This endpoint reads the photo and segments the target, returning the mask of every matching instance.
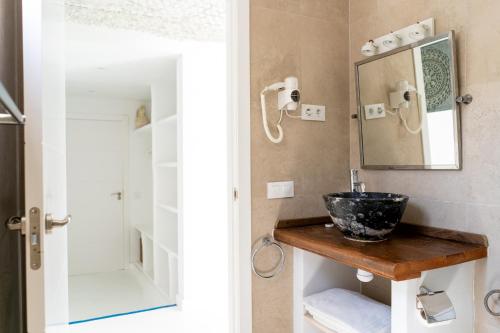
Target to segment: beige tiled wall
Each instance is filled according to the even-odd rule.
[[[252,231],[254,240],[271,231],[276,219],[325,214],[320,194],[335,190],[346,190],[348,186],[348,171],[350,167],[359,167],[358,133],[355,121],[349,120],[349,113],[355,113],[355,94],[353,80],[353,63],[362,58],[358,50],[365,41],[429,17],[435,17],[437,33],[454,29],[457,33],[460,85],[461,93],[472,93],[475,102],[463,109],[463,171],[362,171],[361,175],[367,184],[368,190],[402,192],[411,195],[411,203],[405,216],[408,221],[487,234],[490,239],[489,258],[477,264],[476,280],[478,333],[499,332],[500,320],[487,315],[482,306],[482,298],[487,290],[500,287],[500,244],[497,240],[500,235],[500,58],[500,0],[251,0],[252,170]],[[326,104],[327,108],[327,123],[315,123],[284,119],[285,140],[279,145],[272,144],[266,139],[261,123],[259,104],[259,92],[266,85],[282,79],[290,74],[299,77],[304,103]],[[291,252],[288,248],[286,269],[276,280],[253,279],[253,333],[292,333],[292,263]],[[295,180],[297,194],[294,199],[266,200],[266,181]],[[275,121],[276,112],[271,112],[270,121]],[[270,97],[269,108],[275,105]]]
[[[348,0],[251,0],[251,111],[252,145],[252,232],[254,240],[266,233],[270,233],[277,218],[315,216],[325,214],[321,195],[330,191],[346,190],[348,185],[349,153],[349,126],[346,114],[349,108],[348,61]],[[326,105],[326,122],[308,122],[286,118],[283,125],[285,136],[281,144],[273,144],[267,140],[262,126],[259,97],[260,90],[265,86],[282,79],[292,74],[299,78],[303,102]],[[253,333],[292,333],[292,253],[288,247],[286,269],[277,279],[265,280],[253,277]],[[295,180],[295,199],[266,200],[266,182],[282,180]],[[276,121],[275,100],[270,96],[268,105],[271,123]]]
[[[476,264],[477,333],[487,333],[500,332],[500,318],[495,318],[487,314],[482,305],[482,298],[489,289],[500,288],[500,82],[500,0],[350,0],[350,47],[351,69],[354,62],[361,59],[359,49],[365,41],[429,17],[434,17],[436,21],[436,32],[441,33],[453,29],[457,32],[460,85],[461,93],[471,93],[474,97],[474,102],[462,110],[463,171],[362,171],[361,176],[366,181],[368,190],[402,192],[410,195],[410,205],[407,211],[406,220],[417,223],[457,229],[486,234],[490,239],[489,258]],[[359,167],[359,153],[357,124],[351,121],[351,167]],[[355,113],[354,70],[350,71],[350,112]]]

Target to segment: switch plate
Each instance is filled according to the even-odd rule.
[[[382,118],[386,117],[385,106],[384,102],[380,104],[376,104],[366,105],[364,106],[365,116],[366,120],[381,118]]]
[[[303,120],[316,121],[325,121],[325,113],[326,109],[324,105],[316,105],[302,104],[301,107],[301,119]]]
[[[269,199],[288,198],[294,197],[294,182],[292,181],[284,181],[282,182],[271,182],[267,183],[267,198]]]

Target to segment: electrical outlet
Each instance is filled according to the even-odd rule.
[[[294,197],[294,182],[292,181],[284,181],[282,182],[271,182],[267,183],[267,198],[269,199],[288,198]]]
[[[385,110],[385,106],[382,102],[381,104],[376,104],[366,105],[364,106],[365,116],[366,120],[381,118],[387,117],[386,116]]]
[[[316,121],[325,121],[325,109],[326,109],[324,105],[316,105],[302,104],[301,107],[301,119],[303,120]]]

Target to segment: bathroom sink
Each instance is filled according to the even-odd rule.
[[[371,242],[382,241],[391,233],[400,221],[405,209],[409,198],[405,195],[389,193],[371,192],[340,192],[327,194],[323,196],[334,225],[343,233],[346,238],[357,241]]]

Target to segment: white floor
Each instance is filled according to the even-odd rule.
[[[161,306],[172,304],[154,285],[153,282],[135,267],[131,268],[112,272],[70,276],[69,279],[69,300],[70,322],[80,321],[149,309]],[[73,326],[84,325],[82,324],[75,324]]]

